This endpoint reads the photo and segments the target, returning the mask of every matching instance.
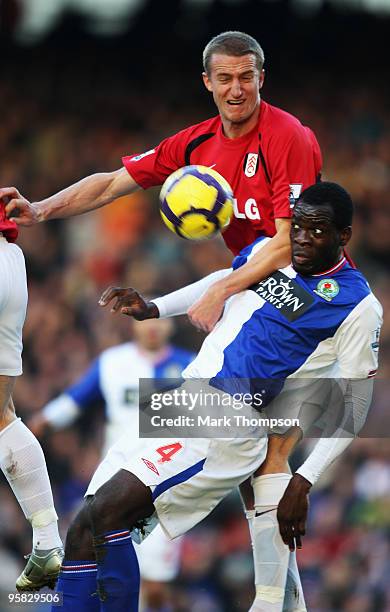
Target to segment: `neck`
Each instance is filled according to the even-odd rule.
[[[257,124],[259,116],[260,108],[260,102],[258,106],[252,115],[244,122],[240,123],[236,123],[223,118],[221,118],[222,122],[223,132],[226,137],[230,139],[236,139],[241,137],[252,131]]]
[[[332,272],[338,266],[343,262],[344,264],[345,256],[345,255],[343,251],[342,251],[339,256],[334,262],[335,263],[326,266],[322,271],[314,273],[312,273],[312,276],[320,276],[324,274]]]

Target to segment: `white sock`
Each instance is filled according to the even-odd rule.
[[[248,519],[248,524],[250,535],[252,547],[253,547],[253,520],[255,517],[256,511],[255,509],[251,509],[249,510],[245,509],[245,514],[247,521]]]
[[[283,612],[307,612],[305,601],[296,558],[296,551],[290,552],[288,569],[285,593],[283,605]]]
[[[63,545],[59,535],[57,523],[58,518],[54,506],[50,483],[45,460],[42,449],[38,441],[32,433],[18,418],[0,432],[0,466],[11,487],[20,506],[33,528],[33,548],[45,550]]]
[[[288,547],[284,544],[280,535],[276,516],[277,506],[291,478],[290,474],[268,474],[253,479],[253,485],[255,497],[255,508],[257,516],[252,519],[252,542],[254,560],[256,595],[249,612],[282,612],[285,592],[290,553]]]

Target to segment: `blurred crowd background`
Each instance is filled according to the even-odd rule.
[[[317,11],[295,12],[289,0],[225,2],[144,1],[118,36],[95,36],[74,1],[51,30],[33,44],[17,39],[18,25],[23,15],[23,2],[5,0],[1,3],[0,40],[0,185],[16,185],[29,199],[38,200],[93,172],[119,169],[122,155],[148,150],[165,136],[215,114],[214,106],[200,79],[202,49],[210,37],[225,29],[241,29],[255,36],[265,49],[267,75],[262,97],[296,115],[316,132],[324,155],[324,178],[341,182],[352,194],[357,208],[351,254],[372,285],[386,312],[390,306],[390,94],[386,85],[388,63],[385,50],[390,31],[390,17],[354,11],[351,3],[316,3]],[[111,284],[131,285],[150,295],[169,291],[230,263],[230,255],[220,238],[194,245],[171,235],[160,220],[157,209],[157,190],[125,198],[100,211],[66,221],[55,221],[21,231],[19,243],[27,259],[30,300],[24,335],[24,376],[18,380],[14,397],[18,413],[26,420],[79,376],[101,350],[131,336],[131,322],[96,306],[102,290]],[[312,492],[309,527],[299,559],[310,612],[383,612],[390,610],[389,569],[390,445],[387,437],[358,439]],[[249,608],[253,593],[253,576],[247,528],[237,495],[232,495],[202,524],[185,537],[180,575],[174,587],[174,612],[244,612]],[[76,426],[42,439],[64,535],[99,459],[103,418],[91,420],[86,415]],[[0,484],[0,611],[7,610],[6,593],[11,590],[30,547],[30,529],[3,479]],[[196,350],[203,338],[183,319],[177,322],[174,343]],[[380,378],[388,379],[390,368],[390,325],[386,318],[382,334]],[[389,397],[379,389],[376,400],[385,416]],[[304,445],[293,460],[297,465],[304,452]]]

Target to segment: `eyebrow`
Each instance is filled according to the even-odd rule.
[[[254,74],[255,72],[255,70],[254,69],[250,69],[238,75],[241,77],[246,76],[250,76]],[[216,69],[217,73],[217,76],[232,76],[232,74],[228,72],[218,72],[218,68]]]
[[[308,219],[310,220],[306,220],[306,222],[317,226],[321,225],[325,225],[327,226],[332,224],[332,221],[330,220],[319,220],[313,219],[315,220]],[[292,217],[292,223],[300,222],[299,221],[300,217]]]

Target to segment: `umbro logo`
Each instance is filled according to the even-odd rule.
[[[147,459],[143,458],[141,458],[142,460],[148,468],[158,475],[159,475],[159,472],[157,468],[154,464],[154,463]]]

